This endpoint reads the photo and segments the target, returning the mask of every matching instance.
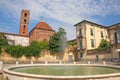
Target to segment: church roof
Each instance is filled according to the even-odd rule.
[[[39,22],[35,27],[36,28],[49,30],[55,31],[51,28],[52,27],[45,22],[43,21]]]

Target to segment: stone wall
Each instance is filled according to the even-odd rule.
[[[46,50],[42,50],[40,56],[37,58],[33,57],[29,58],[27,58],[24,56],[23,56],[20,58],[18,60],[19,61],[22,63],[31,62],[29,61],[40,62],[46,62],[44,61],[53,62],[59,62],[60,61],[65,62],[70,61],[74,61],[75,58],[74,57],[73,48],[72,47],[68,47],[65,51],[65,53],[57,53],[53,55],[51,55],[50,51]],[[3,50],[2,54],[0,56],[1,56],[1,60],[6,63],[12,63],[16,61],[17,61],[17,60],[17,59],[12,57],[7,53]]]
[[[108,50],[89,50],[87,51],[87,55],[85,57],[86,60],[92,60],[96,61],[98,57],[100,59],[98,60],[104,61],[102,60],[108,61],[112,59],[112,54],[110,49],[106,49]]]

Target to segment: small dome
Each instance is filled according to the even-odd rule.
[[[54,30],[50,27],[51,26],[46,23],[47,22],[42,21],[40,22],[34,27],[37,28],[49,30]]]

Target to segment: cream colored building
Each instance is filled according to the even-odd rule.
[[[109,39],[110,37],[111,50],[113,58],[120,58],[120,53],[116,52],[117,49],[120,49],[120,23],[118,23],[113,25],[112,25],[108,27]]]
[[[10,45],[17,45],[28,46],[29,44],[29,36],[24,36],[16,34],[6,33],[4,33],[4,37],[5,36],[7,40]]]
[[[88,50],[92,50],[98,48],[99,45],[101,41],[101,39],[105,39],[105,40],[109,41],[108,33],[107,29],[108,28],[102,25],[98,24],[85,20],[82,21],[74,25],[75,27],[76,25],[76,31],[77,45],[78,55],[79,59],[85,58],[83,59],[87,58],[87,52]],[[96,54],[95,58],[97,56]]]

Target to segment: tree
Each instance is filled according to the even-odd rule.
[[[102,39],[98,48],[98,50],[102,50],[110,48],[109,42],[104,39]]]
[[[44,41],[40,41],[42,42],[39,42],[41,49],[41,50],[46,49],[44,50],[49,50],[48,42]]]
[[[57,33],[56,33],[50,38],[49,45],[50,51],[53,53],[57,52],[64,53],[65,49],[67,45],[67,41],[66,34],[65,30],[63,28],[59,28]]]
[[[60,45],[59,40],[60,42],[60,37],[59,33],[56,33],[50,38],[49,43],[49,50],[53,53],[61,51],[60,50]]]

